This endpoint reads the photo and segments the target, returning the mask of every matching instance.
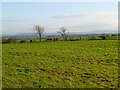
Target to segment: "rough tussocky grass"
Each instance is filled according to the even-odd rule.
[[[39,87],[44,88],[102,88],[107,87],[114,88],[118,87],[118,41],[116,40],[95,40],[93,41],[67,41],[49,42],[33,43],[13,44],[3,44],[2,47],[2,85],[3,87],[14,88],[22,88],[26,87],[35,88]]]

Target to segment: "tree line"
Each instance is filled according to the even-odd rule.
[[[66,27],[61,27],[60,26],[59,31],[56,32],[62,35],[60,36],[64,36],[63,37],[66,42],[68,34],[70,32],[68,32]],[[39,39],[41,43],[42,32],[43,33],[45,29],[44,28],[44,27],[37,25],[34,27],[35,32],[39,34]]]
[[[58,33],[62,36],[65,41],[67,41],[68,36],[69,32],[68,32],[66,27],[61,27],[58,29],[60,30],[56,32]],[[45,30],[44,27],[37,25],[34,27],[34,29],[39,35],[39,39],[41,43],[41,38],[42,34],[44,31]],[[103,40],[106,40],[107,39],[109,35],[103,34],[102,33],[99,37]],[[92,35],[91,40],[95,40],[97,39],[93,36]],[[80,39],[81,41],[81,36]]]
[[[69,33],[66,27],[60,27],[58,31],[56,32],[58,33],[62,36],[64,41],[75,41],[84,40],[84,38],[80,36],[79,38],[67,38],[69,37]],[[102,34],[98,36],[87,36],[90,37],[86,40],[113,40],[120,39],[119,35],[120,37],[119,33],[118,35],[114,34],[110,35],[112,36],[106,34]],[[40,43],[42,41],[41,38],[42,40],[42,35],[45,30],[43,26],[37,25],[36,24],[33,28],[36,34],[37,33],[39,35],[39,39]],[[26,40],[18,40],[15,38],[10,38],[6,39],[2,38],[2,43],[17,43],[15,42],[25,43],[26,41]],[[44,41],[58,41],[58,38],[50,39],[52,38],[48,38]],[[36,42],[36,40],[34,40],[30,39],[30,40],[26,42],[31,42],[29,43],[33,42]]]

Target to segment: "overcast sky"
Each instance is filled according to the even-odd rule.
[[[46,3],[40,2],[6,2],[2,3],[2,12],[3,34],[7,34],[26,33],[30,33],[34,32],[33,28],[35,25],[39,25],[44,26],[46,34],[48,32],[56,32],[59,28],[59,27],[63,26],[67,27],[70,32],[84,32],[98,30],[117,30],[118,28],[118,3],[116,2],[78,2],[74,3],[66,2],[61,3],[59,2],[44,2]]]

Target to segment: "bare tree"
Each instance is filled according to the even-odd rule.
[[[69,32],[67,32],[67,28],[65,27],[61,27],[59,31],[57,32],[60,33],[64,38],[64,40],[67,40],[67,36]]]
[[[34,27],[34,29],[39,35],[40,43],[41,41],[41,36],[44,30],[45,29],[41,26],[37,25]]]

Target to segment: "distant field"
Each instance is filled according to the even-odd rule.
[[[3,74],[2,83],[3,87],[15,88],[30,87],[35,88],[39,87],[44,88],[101,88],[108,87],[113,88],[118,87],[118,41],[116,40],[93,40],[89,41],[68,41],[48,42],[35,43],[9,44],[3,44],[2,47],[2,76]]]

